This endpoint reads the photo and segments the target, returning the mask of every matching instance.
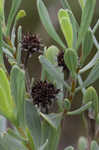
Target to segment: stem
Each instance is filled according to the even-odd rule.
[[[30,53],[29,55],[29,51],[26,56],[24,61],[24,65],[25,69],[27,68],[28,60]]]
[[[78,81],[81,88],[82,93],[85,94],[85,88],[83,86],[83,81],[80,75],[78,73]]]
[[[22,137],[26,138],[26,136],[22,128],[17,128],[19,132]],[[27,150],[32,150],[32,149],[29,142],[25,143],[25,146],[29,149]]]

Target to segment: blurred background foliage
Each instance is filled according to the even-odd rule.
[[[28,32],[37,33],[40,37],[43,44],[48,47],[49,46],[53,44],[57,45],[56,44],[49,36],[42,25],[38,14],[36,4],[36,0],[23,0],[21,5],[20,9],[24,9],[26,11],[27,15],[26,17],[20,20],[19,24],[22,25],[23,31],[23,33]],[[70,116],[65,118],[62,131],[62,134],[59,146],[59,150],[61,150],[65,147],[69,145],[74,145],[74,147],[77,143],[78,137],[81,136],[85,135],[86,132],[85,131],[82,120],[80,116],[74,116],[72,117]],[[44,0],[44,2],[46,5],[48,9],[51,19],[56,30],[64,41],[64,39],[62,33],[59,27],[58,19],[57,14],[58,10],[62,7],[61,2],[61,0]],[[34,55],[31,59],[28,65],[29,70],[31,78],[32,76],[37,79],[40,77],[41,66],[38,60],[38,55],[34,54]],[[80,23],[81,14],[81,10],[77,0],[68,0],[68,1],[70,4],[74,14],[75,15],[78,22]],[[99,17],[99,0],[97,0],[95,12],[92,24],[92,28],[93,27]],[[75,97],[75,98],[72,105],[74,106],[72,108],[78,108],[81,101],[81,93],[78,93]],[[6,18],[9,13],[9,11],[11,4],[11,0],[6,0],[6,4],[5,8],[6,16]],[[93,47],[93,49],[87,61],[89,61],[94,54],[95,50],[95,47]],[[99,41],[99,29],[98,29],[95,35],[96,35],[97,40]],[[99,82],[98,82],[94,84],[99,94],[99,90],[98,86]],[[85,74],[83,78],[87,77],[86,76]],[[57,46],[60,48],[58,45]]]

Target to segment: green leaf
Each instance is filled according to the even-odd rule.
[[[13,27],[11,33],[11,41],[14,48],[15,49],[16,49],[15,46],[16,32],[16,27],[17,23],[19,20],[20,19],[24,17],[25,15],[26,17],[26,14],[24,10],[19,10],[19,11],[16,16]],[[19,26],[18,29],[18,35],[19,33],[20,35],[22,28],[21,30],[21,26]],[[19,40],[18,45],[22,43],[21,42],[20,43],[21,39],[19,39],[19,35],[18,36],[18,42]],[[17,49],[18,52],[20,49]]]
[[[41,55],[42,56],[39,56],[40,63],[41,63],[44,68],[48,73],[51,77],[51,78],[57,82],[59,82],[56,84],[60,85],[58,84],[63,85],[69,90],[70,90],[70,88],[68,84],[66,83],[68,82],[64,82],[64,76],[60,68],[57,68],[48,61],[45,57]]]
[[[91,144],[91,150],[99,150],[99,147],[96,141],[92,141]]]
[[[7,134],[12,137],[16,139],[17,140],[25,142],[27,141],[27,139],[20,135],[18,131],[15,129],[8,128],[7,130]]]
[[[67,42],[68,47],[71,48],[72,48],[73,44],[73,31],[71,22],[69,17],[68,12],[67,10],[60,9],[58,15],[59,20],[62,31]]]
[[[70,6],[67,0],[61,0],[63,8],[66,9],[67,9],[71,10]]]
[[[71,47],[76,48],[77,38],[78,31],[79,27],[74,16],[73,15],[73,14],[69,9],[68,12],[72,26],[73,34],[73,46]]]
[[[84,62],[87,57],[90,53],[92,49],[93,45],[93,41],[92,32],[91,34],[90,30],[88,30],[85,36],[85,37],[82,42],[82,60],[81,58],[82,64]]]
[[[6,69],[4,64],[3,55],[3,47],[2,42],[3,36],[1,23],[0,21],[0,65],[6,72]]]
[[[14,111],[15,107],[14,103],[12,99],[11,93],[10,86],[9,82],[5,73],[3,70],[3,69],[0,68],[0,113],[4,115],[9,119],[13,121],[15,121],[14,118],[15,120],[15,116]]]
[[[72,18],[74,21],[77,29],[79,29],[79,25],[78,22],[77,22],[75,17],[73,13],[72,12],[71,8],[67,0],[61,0],[63,8],[66,9],[70,10],[70,11],[72,14]]]
[[[96,0],[86,0],[85,6],[83,10],[81,19],[81,23],[78,35],[77,48],[78,49],[82,40],[86,34],[86,32],[87,32],[89,27],[91,23],[94,12],[95,4],[96,4]]]
[[[7,29],[6,34],[9,35],[11,26],[16,13],[20,5],[22,0],[13,0],[12,3],[12,4],[8,18],[7,25]]]
[[[79,108],[79,109],[69,112],[67,112],[67,115],[78,115],[85,111],[86,110],[91,107],[92,103],[93,102],[89,102],[87,103]]]
[[[55,46],[53,45],[51,46],[46,50],[45,55],[48,60],[53,64],[57,64],[57,56],[59,52],[59,49]]]
[[[95,117],[96,118],[99,112],[99,107],[98,96],[96,91],[95,88],[91,87],[90,87],[86,89],[83,99],[83,103],[86,104],[89,102],[92,102],[92,108],[93,112],[96,112],[94,113]]]
[[[6,119],[2,116],[0,114],[0,134],[6,131]]]
[[[78,149],[81,150],[86,150],[87,148],[87,141],[85,137],[80,137],[78,143]]]
[[[27,135],[29,144],[33,150],[36,150],[33,138],[31,134],[31,130],[28,129],[30,128],[26,128]]]
[[[17,140],[13,137],[7,134],[2,137],[0,135],[0,149],[3,150],[27,150],[27,148],[25,148],[25,147],[22,143],[22,141]]]
[[[14,50],[13,48],[8,45],[5,41],[2,41],[2,46],[7,49],[13,54]]]
[[[48,114],[44,114],[40,112],[40,114],[43,118],[43,119],[47,121],[47,123],[53,127],[54,129],[58,129],[59,128],[62,117],[62,113],[58,113],[58,114],[53,113],[46,115]]]
[[[48,142],[48,138],[45,143],[41,146],[40,145],[40,149],[38,150],[46,150],[45,147],[46,149]]]
[[[43,121],[42,126],[42,139],[41,137],[42,141],[42,144],[45,143],[48,138],[48,143],[46,149],[44,150],[57,150],[59,142],[60,132],[60,127],[56,130],[52,127],[45,121]]]
[[[45,57],[41,55],[42,56],[39,56],[40,63],[42,64],[44,68],[50,75],[50,76],[56,80],[61,83],[64,83],[64,79],[63,74],[54,67],[55,66],[51,64],[50,61],[48,61]]]
[[[37,6],[40,18],[41,19],[42,23],[44,26],[49,35],[63,48],[65,49],[65,46],[56,32],[52,24],[47,10],[42,0],[37,0]]]
[[[31,134],[36,148],[38,149],[40,147],[41,141],[41,126],[40,117],[35,107],[34,105],[33,107],[33,104],[27,101],[26,102],[26,122]]]
[[[74,147],[70,146],[69,146],[64,149],[65,150],[74,150]]]
[[[99,60],[95,62],[97,63],[95,65],[90,72],[87,78],[84,82],[84,87],[86,87],[95,82],[95,80],[96,82],[99,77]]]
[[[66,9],[67,9],[70,19],[72,25],[73,33],[73,48],[76,48],[77,38],[77,34],[79,29],[79,25],[73,13],[72,12],[71,8],[67,0],[61,0],[63,8]]]
[[[16,105],[17,116],[17,120],[19,124],[19,126],[23,128],[25,126],[24,113],[25,113],[24,111],[25,103],[24,105],[25,101],[24,103],[25,97],[25,75],[24,71],[19,68],[18,66],[14,65],[11,71],[10,78],[11,88],[13,97],[15,101]]]
[[[84,8],[86,0],[79,0],[79,3],[82,9]]]
[[[4,0],[0,0],[0,16],[1,18],[3,14],[4,16]]]
[[[66,49],[64,56],[64,59],[65,63],[70,71],[73,73],[71,74],[75,74],[76,72],[77,67],[78,63],[78,57],[76,51],[73,49]]]
[[[0,0],[0,21],[3,26],[2,27],[4,29],[5,28],[5,15],[4,15],[4,4],[5,4],[5,0]],[[4,31],[4,30],[3,31]]]
[[[3,54],[4,52],[6,56],[7,55],[9,59],[10,57],[13,58],[13,54],[6,48],[2,47]]]
[[[21,42],[18,43],[17,52],[17,59],[16,57],[18,65],[22,64],[21,63],[21,51],[22,47]],[[18,41],[22,41],[22,27],[20,25],[18,28],[18,36],[17,34],[18,38]]]

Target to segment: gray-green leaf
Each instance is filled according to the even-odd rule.
[[[60,38],[56,32],[52,24],[47,10],[42,0],[37,0],[37,6],[40,17],[43,24],[46,30],[51,37],[59,44],[61,44],[59,45],[63,48],[65,48],[65,46]]]
[[[59,128],[62,117],[62,113],[57,113],[59,114],[52,113],[48,115],[46,114],[40,113],[40,114],[48,123],[50,125],[55,129],[58,129]]]
[[[66,49],[64,56],[64,59],[65,63],[69,69],[72,73],[73,74],[77,73],[76,72],[77,67],[78,63],[78,57],[76,51],[73,49],[68,49],[70,48]]]
[[[27,101],[26,102],[26,122],[31,134],[36,148],[38,149],[40,147],[41,141],[41,126],[40,117],[35,107],[34,105],[33,107],[33,104]]]
[[[25,98],[25,72],[19,68],[19,67],[15,65],[15,67],[14,65],[11,71],[10,77],[10,81],[11,87],[13,97],[15,101],[16,105],[17,115],[17,119],[19,126],[23,128],[25,125],[24,114],[25,100],[24,102]]]
[[[90,30],[88,30],[85,36],[85,37],[82,42],[82,60],[81,60],[82,62],[82,64],[90,53],[92,49],[93,45],[93,41],[92,34]]]
[[[82,12],[81,23],[78,35],[77,48],[78,49],[82,40],[83,39],[85,35],[88,30],[89,27],[91,23],[94,12],[95,4],[96,4],[96,0],[86,0],[86,2]]]
[[[95,65],[90,72],[87,78],[84,82],[84,87],[86,87],[95,82],[99,77],[99,60],[95,62],[97,63]]]

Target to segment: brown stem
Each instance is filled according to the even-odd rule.
[[[72,85],[71,92],[74,93],[76,86],[76,81],[74,80],[72,80]]]
[[[26,136],[22,128],[18,128],[18,130],[21,136],[25,138],[26,138]],[[30,145],[29,141],[25,143],[25,144],[28,149],[28,150],[32,150],[32,149]]]
[[[32,149],[29,143],[27,143],[26,146],[28,149],[28,150],[32,150]]]

